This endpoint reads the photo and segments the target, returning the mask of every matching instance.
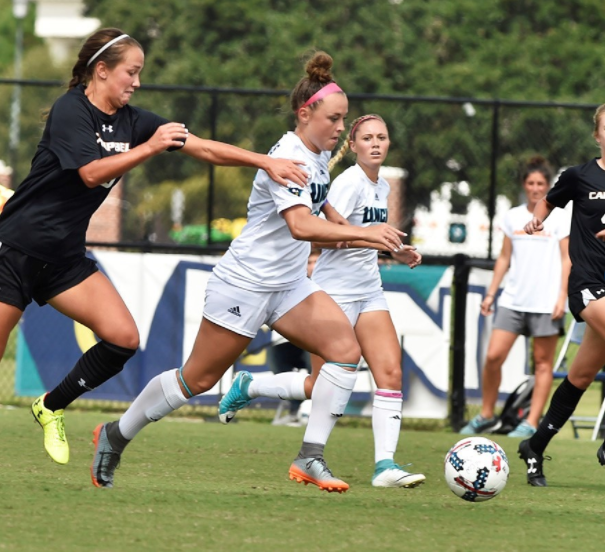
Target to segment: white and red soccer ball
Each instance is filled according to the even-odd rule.
[[[464,500],[475,502],[486,501],[498,495],[506,485],[509,473],[509,466],[505,452],[498,444],[491,440],[483,437],[469,437],[459,441],[450,449],[445,458],[445,479],[452,492]]]

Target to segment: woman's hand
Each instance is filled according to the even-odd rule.
[[[492,313],[494,312],[494,311],[493,307],[495,298],[492,294],[487,294],[484,298],[481,304],[481,313],[483,316],[487,316]]]
[[[268,157],[264,169],[272,180],[281,185],[287,187],[290,183],[294,183],[303,187],[307,186],[308,178],[309,174],[300,167],[306,164],[302,161]]]
[[[364,235],[362,239],[372,243],[378,244],[383,246],[390,251],[395,252],[401,250],[404,246],[402,242],[402,238],[405,237],[405,233],[383,222],[382,224],[369,226],[363,228]]]
[[[552,315],[552,319],[554,320],[558,320],[563,318],[565,314],[566,298],[567,297],[561,297],[557,302],[553,310]]]
[[[412,269],[417,266],[421,264],[422,260],[422,255],[416,251],[416,247],[409,245],[403,245],[400,250],[391,254],[394,259],[403,264],[407,265]]]
[[[160,126],[146,143],[151,150],[153,155],[155,155],[163,152],[170,148],[179,148],[183,146],[188,136],[188,130],[183,123],[170,122]]]
[[[524,230],[527,234],[532,235],[533,233],[542,231],[544,227],[542,222],[539,218],[535,217],[533,217],[531,221],[524,226]]]

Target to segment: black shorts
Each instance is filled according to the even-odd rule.
[[[77,285],[98,271],[97,262],[87,257],[83,257],[71,263],[63,265],[52,264],[30,256],[18,250],[4,244],[0,244],[0,302],[14,306],[23,311],[34,300],[42,307],[46,302],[61,293]]]
[[[580,291],[569,295],[568,300],[569,308],[576,321],[580,322],[584,322],[584,320],[580,315],[581,311],[587,306],[590,301],[595,301],[605,297],[605,284],[597,284],[595,285],[590,285]]]

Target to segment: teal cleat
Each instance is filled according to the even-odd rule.
[[[253,379],[252,375],[247,371],[240,371],[234,379],[231,387],[221,400],[219,404],[218,412],[220,421],[225,424],[229,423],[235,416],[237,411],[246,407],[252,400],[247,393],[250,383]]]
[[[509,437],[520,438],[524,438],[526,439],[532,437],[536,433],[537,429],[524,420],[513,430],[506,435]]]
[[[478,414],[467,423],[459,432],[460,434],[467,435],[486,433],[492,433],[496,431],[501,427],[502,423],[496,416],[489,418],[485,418],[479,414]]]
[[[426,478],[423,474],[407,472],[392,460],[382,460],[376,464],[374,474],[372,480],[372,486],[376,487],[405,488],[414,488],[424,483]]]

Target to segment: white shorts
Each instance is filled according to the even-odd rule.
[[[233,332],[247,337],[254,338],[261,327],[265,324],[271,327],[276,321],[309,296],[322,289],[314,282],[306,277],[294,289],[270,292],[251,291],[228,284],[219,278],[213,273],[209,279],[206,290],[203,316],[210,321]]]
[[[343,303],[338,303],[341,308],[349,320],[354,328],[361,313],[376,311],[389,311],[388,305],[383,291],[381,290],[362,300]]]

